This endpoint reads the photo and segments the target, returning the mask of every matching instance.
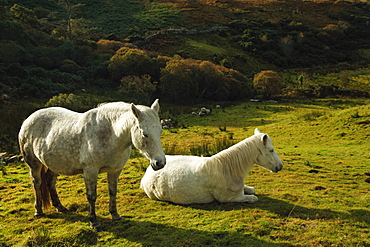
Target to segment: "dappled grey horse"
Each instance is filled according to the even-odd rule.
[[[100,226],[96,218],[95,207],[97,182],[98,174],[106,172],[108,177],[109,191],[110,198],[109,203],[109,210],[114,220],[120,218],[116,208],[116,198],[118,178],[125,164],[129,158],[132,144],[150,161],[151,167],[155,170],[163,168],[165,164],[165,155],[160,144],[161,127],[158,115],[159,107],[158,99],[149,107],[120,102],[103,104],[84,113],[78,113],[59,107],[53,107],[39,110],[29,116],[24,122],[19,133],[19,141],[20,149],[26,163],[28,164],[35,194],[35,218],[45,216],[41,207],[47,208],[50,204],[50,198],[53,204],[60,212],[68,210],[61,203],[58,197],[56,189],[56,182],[58,174],[71,175],[83,173],[86,189],[86,193],[90,208],[88,217],[93,228],[100,230]]]

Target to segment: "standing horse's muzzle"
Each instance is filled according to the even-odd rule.
[[[166,162],[166,161],[165,157],[163,160],[152,160],[150,163],[150,164],[152,167],[154,171],[160,170],[161,169],[165,166]]]
[[[274,167],[274,171],[272,171],[276,173],[282,170],[283,166],[283,164],[281,163],[279,164]]]

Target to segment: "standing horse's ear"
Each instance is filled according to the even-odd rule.
[[[261,133],[258,128],[255,128],[254,133],[254,135],[260,134]]]
[[[151,108],[157,112],[158,114],[160,109],[159,103],[159,99],[156,99],[151,106]]]
[[[264,145],[266,145],[268,139],[268,135],[266,134],[264,134],[261,139]]]
[[[138,120],[140,120],[142,112],[141,114],[141,112],[132,102],[131,105],[131,109],[133,113]]]

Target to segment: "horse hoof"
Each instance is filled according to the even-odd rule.
[[[95,231],[98,232],[102,232],[103,230],[101,226],[99,225],[95,225],[91,224],[91,228]]]
[[[34,214],[34,218],[37,219],[42,218],[46,216],[43,212],[42,214]]]
[[[112,218],[112,221],[118,221],[122,219],[122,217],[117,217],[119,218]]]
[[[103,231],[103,230],[100,225],[99,222],[95,221],[96,222],[91,222],[90,220],[90,227],[97,232],[99,232]]]
[[[65,213],[70,211],[66,208],[64,207],[56,209],[59,211],[57,212]]]

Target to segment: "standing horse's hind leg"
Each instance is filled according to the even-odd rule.
[[[56,207],[59,212],[63,212],[68,211],[61,203],[58,196],[56,189],[56,185],[57,177],[58,175],[49,169],[48,170],[45,175],[46,175],[47,184],[48,186],[53,206]]]
[[[121,170],[118,171],[110,173],[108,173],[109,192],[109,198],[110,196],[109,203],[109,210],[112,216],[113,221],[114,220],[118,220],[122,217],[118,214],[116,206],[116,198],[117,190],[118,178],[121,172]]]
[[[31,168],[30,166],[30,176],[33,188],[34,189],[35,201],[34,205],[35,209],[35,214],[33,215],[37,218],[45,216],[44,215],[42,208],[42,204],[41,187],[41,182],[42,184],[41,177],[41,168],[43,167],[39,166],[41,167],[37,167]]]
[[[86,194],[90,207],[88,218],[90,222],[92,228],[98,231],[101,231],[101,228],[99,222],[97,221],[95,209],[95,204],[97,197],[97,186],[98,172],[93,170],[86,169],[83,174],[84,176],[84,180],[86,188]]]
[[[35,212],[34,217],[39,218],[45,216],[42,209],[43,204],[44,204],[44,208],[48,208],[50,205],[50,198],[48,189],[46,184],[45,177],[46,167],[41,164],[42,163],[37,162],[33,162],[33,163],[30,162],[26,164],[28,164],[30,168],[30,175],[34,191],[35,197],[35,202],[34,204],[35,208]]]

